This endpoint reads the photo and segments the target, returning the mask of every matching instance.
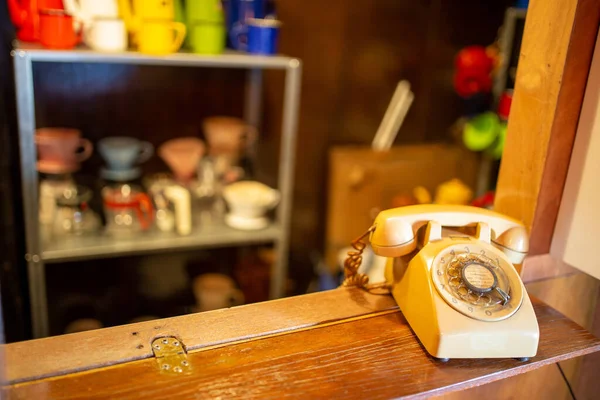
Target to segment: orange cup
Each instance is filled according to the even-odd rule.
[[[75,32],[73,17],[65,13],[65,10],[51,9],[45,9],[40,12],[40,42],[45,47],[53,49],[71,49],[82,40],[82,30]]]

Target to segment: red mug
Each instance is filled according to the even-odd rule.
[[[82,40],[82,29],[77,32],[75,31],[73,17],[65,13],[65,11],[57,9],[45,9],[40,12],[40,42],[45,47],[53,49],[71,49]]]
[[[39,11],[42,9],[63,9],[62,0],[8,0],[8,7],[11,18],[17,30],[17,38],[22,41],[31,42],[36,42],[39,40],[40,28],[40,18]]]

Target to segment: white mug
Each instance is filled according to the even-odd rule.
[[[124,21],[120,19],[109,19],[97,18],[92,24],[86,32],[85,39],[86,44],[93,49],[98,51],[111,52],[125,51],[127,48],[127,33]]]

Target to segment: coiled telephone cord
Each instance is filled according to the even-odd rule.
[[[345,287],[358,287],[363,289],[370,293],[380,295],[388,295],[391,293],[389,285],[385,282],[373,284],[369,284],[369,279],[367,275],[362,273],[359,273],[358,270],[363,260],[362,254],[367,245],[364,240],[370,233],[374,231],[375,226],[371,226],[368,230],[359,237],[352,241],[351,244],[354,250],[349,251],[347,257],[344,262],[344,272],[345,278],[342,284]]]

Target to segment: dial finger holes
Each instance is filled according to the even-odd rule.
[[[460,273],[457,268],[449,268],[447,271],[448,275],[451,277],[456,278],[460,277]]]
[[[460,279],[456,277],[453,277],[448,280],[449,285],[455,288],[456,288],[460,287],[462,282],[461,281]]]
[[[489,295],[485,294],[480,297],[480,302],[487,306],[492,304],[492,299]]]
[[[457,291],[459,294],[460,295],[463,297],[467,296],[469,294],[469,290],[466,287],[462,286],[458,288]]]
[[[470,291],[467,297],[468,301],[474,304],[477,304],[479,301],[479,296],[476,294]]]

